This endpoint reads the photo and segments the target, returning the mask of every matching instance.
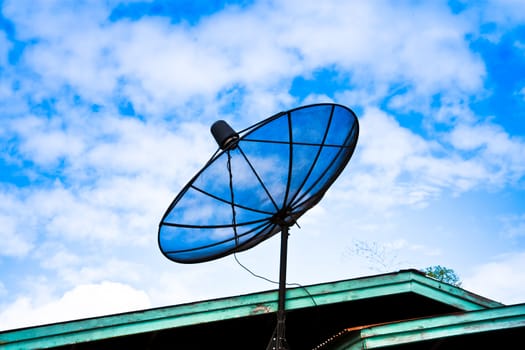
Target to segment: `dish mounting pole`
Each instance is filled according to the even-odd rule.
[[[285,336],[285,322],[286,316],[285,312],[286,290],[287,255],[288,246],[289,226],[285,224],[281,224],[281,237],[280,260],[279,286],[278,295],[277,324],[269,344],[266,350],[289,350],[289,348]]]

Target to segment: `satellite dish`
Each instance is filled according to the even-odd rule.
[[[160,222],[158,240],[160,250],[170,260],[181,263],[198,263],[208,261],[249,249],[280,232],[281,236],[278,318],[277,326],[268,349],[287,349],[284,333],[287,241],[289,230],[306,211],[318,203],[349,161],[355,149],[359,131],[358,121],[354,112],[345,106],[327,103],[305,106],[279,113],[239,132],[235,132],[224,120],[214,123],[210,130],[220,147],[206,164],[190,181],[174,199]]]

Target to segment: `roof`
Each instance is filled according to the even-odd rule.
[[[500,348],[503,339],[506,344],[516,344],[523,339],[523,334],[525,330],[525,304],[515,305],[456,314],[389,323],[378,325],[363,326],[345,330],[314,349],[348,350],[367,349],[382,349],[388,347],[388,349],[410,348],[435,349],[462,349],[471,347],[475,340],[475,344],[483,344],[483,348]]]
[[[268,342],[275,326],[277,305],[277,290],[119,314],[0,332],[0,346],[6,349],[39,348],[81,349],[98,348],[145,348],[158,349],[175,345],[185,348],[227,347],[231,349],[264,348]],[[416,270],[403,270],[398,272],[289,289],[286,294],[287,324],[286,337],[291,348],[310,349],[341,330],[359,326],[469,311],[483,310],[504,306],[496,302],[459,288],[430,278]]]

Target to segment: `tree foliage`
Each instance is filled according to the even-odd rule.
[[[455,286],[460,287],[462,282],[461,283],[460,277],[456,274],[454,270],[440,265],[432,266],[426,268],[422,270],[426,275],[439,281],[450,284]]]

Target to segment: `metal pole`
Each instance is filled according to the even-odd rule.
[[[281,228],[281,240],[280,263],[279,285],[278,298],[277,325],[276,337],[277,343],[277,350],[282,350],[287,349],[285,337],[285,312],[286,290],[286,283],[287,261],[287,250],[289,231],[289,227],[284,224]]]
[[[279,284],[278,297],[277,324],[271,339],[266,350],[289,350],[285,337],[285,312],[286,290],[287,253],[287,249],[289,232],[289,226],[285,225],[281,225],[281,239],[280,262]]]

